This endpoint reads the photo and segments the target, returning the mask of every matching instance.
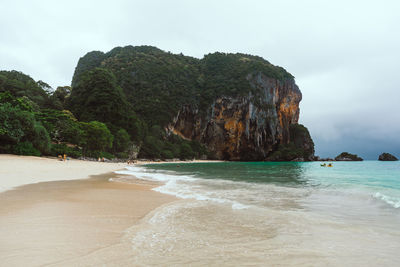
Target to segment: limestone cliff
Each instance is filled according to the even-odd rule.
[[[199,110],[191,106],[184,105],[168,128],[169,132],[179,135],[185,139],[196,140],[206,145],[216,159],[235,160],[269,160],[268,156],[278,149],[279,145],[288,145],[291,141],[290,126],[298,123],[299,115],[299,103],[302,97],[301,93],[293,78],[282,81],[267,77],[259,71],[258,73],[247,75],[247,80],[254,91],[246,96],[234,97],[219,97],[208,107],[206,115],[200,115]],[[306,160],[312,160],[314,152],[312,140],[308,135],[311,142],[300,142],[299,146],[309,143],[309,152],[305,158],[301,155],[292,159],[302,157]],[[272,160],[287,160],[279,157]]]
[[[181,151],[191,151],[182,146],[181,139],[176,139],[173,133],[187,140],[194,140],[198,142],[185,142],[197,151],[197,157],[203,157],[207,149],[211,158],[231,160],[312,160],[314,152],[314,145],[306,128],[298,124],[299,114],[299,106],[302,96],[293,76],[283,68],[272,64],[261,57],[239,53],[214,53],[206,55],[201,59],[165,52],[157,48],[148,46],[128,47],[117,47],[106,53],[95,51],[89,53],[80,59],[75,71],[72,84],[77,86],[86,72],[94,68],[102,68],[113,73],[119,86],[123,91],[139,121],[133,125],[122,125],[141,148],[140,155],[144,157],[182,157]],[[166,128],[168,135],[160,131]]]

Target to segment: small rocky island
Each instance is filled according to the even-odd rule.
[[[378,160],[381,161],[398,161],[398,159],[393,155],[389,153],[383,153],[380,155],[379,156]]]
[[[343,152],[334,158],[336,159],[334,160],[339,161],[363,161],[363,159],[357,155],[356,154],[352,154],[347,152]]]

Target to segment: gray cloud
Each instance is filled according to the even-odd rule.
[[[79,57],[92,50],[108,51],[116,46],[149,44],[164,50],[199,57],[211,52],[242,52],[260,55],[274,64],[282,66],[294,75],[303,93],[300,121],[309,128],[317,146],[317,152],[323,156],[333,156],[338,148],[356,151],[362,155],[372,158],[383,149],[390,149],[400,157],[400,131],[399,116],[396,111],[400,96],[397,79],[400,59],[400,39],[399,35],[400,19],[397,13],[400,8],[398,1],[336,1],[312,0],[298,1],[292,0],[270,1],[255,0],[239,1],[194,1],[189,0],[151,1],[33,1],[1,1],[0,6],[2,13],[0,20],[0,68],[21,70],[36,79],[46,81],[54,87],[69,84]]]

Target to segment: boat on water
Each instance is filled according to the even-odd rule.
[[[328,164],[324,163],[320,165],[322,166],[320,167],[333,167],[333,164],[331,163]]]

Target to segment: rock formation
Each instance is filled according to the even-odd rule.
[[[299,106],[302,96],[293,76],[284,69],[269,62],[261,57],[244,54],[215,53],[206,55],[200,59],[165,52],[155,47],[143,46],[136,47],[118,47],[106,53],[94,51],[81,58],[75,71],[72,84],[78,85],[84,73],[94,68],[104,68],[113,73],[137,116],[152,132],[153,136],[164,136],[154,133],[154,129],[166,129],[167,138],[173,139],[173,134],[191,141],[197,141],[206,147],[211,158],[229,160],[312,160],[314,156],[314,145],[307,128],[298,124],[299,114]],[[172,149],[166,145],[163,149]]]
[[[398,161],[398,159],[393,155],[389,153],[383,153],[380,155],[379,156],[378,160],[381,161]]]
[[[312,160],[314,153],[314,144],[306,129],[306,134],[298,135],[291,129],[291,125],[297,125],[299,116],[299,103],[302,97],[300,90],[293,79],[288,79],[283,82],[267,77],[261,73],[246,76],[252,87],[257,89],[259,93],[257,97],[251,94],[241,97],[219,97],[208,107],[206,116],[199,115],[199,110],[189,106],[183,107],[168,127],[169,131],[186,139],[197,140],[206,145],[214,154],[215,158],[229,160],[291,160],[298,158],[305,160]],[[297,149],[304,150],[290,158],[284,159],[280,157],[274,158],[267,158],[271,153],[277,150],[279,145],[288,145],[292,141]]]
[[[343,152],[336,157],[335,158],[336,161],[363,161],[363,159],[357,155],[356,154],[352,154],[347,152]]]

